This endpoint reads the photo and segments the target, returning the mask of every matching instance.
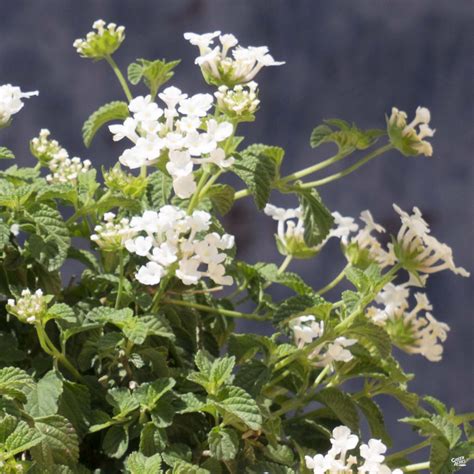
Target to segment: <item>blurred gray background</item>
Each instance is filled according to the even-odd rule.
[[[126,26],[127,39],[115,58],[123,69],[137,57],[183,59],[172,83],[191,94],[207,89],[194,62],[197,50],[181,38],[184,31],[205,32],[217,29],[235,34],[243,45],[268,45],[275,59],[288,62],[284,67],[268,68],[257,77],[261,91],[261,107],[255,123],[241,127],[250,142],[279,145],[286,149],[285,173],[295,171],[330,156],[334,151],[329,145],[313,151],[307,142],[312,128],[326,118],[341,118],[355,122],[361,127],[384,127],[384,116],[394,105],[412,115],[419,104],[432,109],[432,126],[438,130],[432,141],[435,152],[433,158],[406,158],[394,152],[363,168],[349,178],[320,188],[329,209],[355,216],[368,207],[379,222],[395,232],[399,221],[391,206],[395,201],[405,210],[418,205],[431,224],[433,234],[453,247],[456,263],[474,272],[473,181],[473,34],[474,6],[471,0],[140,0],[44,0],[40,1],[0,0],[0,83],[12,83],[26,90],[40,89],[40,97],[29,100],[23,111],[14,118],[14,127],[1,131],[0,143],[14,150],[22,166],[34,163],[28,152],[28,141],[44,126],[74,155],[91,159],[96,167],[114,165],[124,145],[114,144],[105,129],[98,135],[89,151],[82,145],[80,129],[85,118],[100,105],[123,96],[119,86],[105,62],[94,64],[79,57],[71,46],[74,39],[87,33],[94,19],[103,18]],[[410,387],[419,392],[433,394],[461,412],[473,410],[473,281],[444,272],[431,277],[427,290],[434,305],[434,315],[452,326],[442,363],[433,364],[418,356],[401,356],[404,367],[418,375]],[[236,234],[240,257],[252,261],[281,261],[273,242],[274,223],[268,218],[259,218],[251,199],[241,200],[226,220],[228,230]],[[332,279],[343,266],[336,243],[331,243],[319,259],[295,262],[289,269],[298,272],[317,289]],[[396,445],[400,448],[410,444],[409,427],[395,428]],[[403,414],[396,404],[384,401],[389,421]],[[295,204],[274,196],[275,203]]]

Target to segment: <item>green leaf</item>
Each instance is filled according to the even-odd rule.
[[[122,457],[125,453],[128,447],[129,441],[128,429],[124,426],[114,425],[108,429],[105,435],[103,440],[102,447],[107,456],[118,459]]]
[[[372,438],[381,439],[386,445],[390,447],[392,445],[392,441],[385,428],[384,418],[379,406],[371,399],[367,397],[361,397],[356,400],[357,404],[364,414],[371,430]]]
[[[43,438],[42,434],[30,426],[24,421],[19,421],[14,430],[6,439],[4,442],[4,449],[12,456],[30,449],[40,443]],[[11,416],[6,418],[12,418]]]
[[[328,235],[333,225],[334,219],[329,211],[322,202],[320,197],[315,189],[303,189],[299,188],[297,191],[300,202],[303,209],[304,235],[305,242],[309,247],[313,247],[322,243]]]
[[[110,389],[106,397],[107,401],[114,407],[114,414],[124,418],[128,413],[133,411],[139,407],[139,403],[136,397],[126,388],[121,387],[123,388],[118,388]]]
[[[84,437],[87,432],[90,425],[91,411],[91,397],[88,388],[84,385],[64,380],[63,383],[63,391],[60,398],[58,412],[70,421],[74,427],[79,437]]]
[[[215,387],[219,387],[224,384],[228,382],[231,377],[233,369],[235,365],[235,357],[224,357],[216,359],[213,361],[210,373],[210,378],[211,382]]]
[[[77,193],[76,187],[69,183],[58,183],[50,184],[45,181],[45,185],[38,190],[37,195],[37,199],[40,201],[45,201],[55,199],[60,199],[69,202],[74,203],[76,199]]]
[[[359,418],[356,406],[349,395],[345,394],[335,387],[329,387],[318,392],[315,398],[326,406],[332,411],[336,418],[340,420],[345,425],[350,428],[352,432],[357,433],[359,432]]]
[[[34,383],[32,378],[25,371],[15,367],[7,367],[0,369],[0,395],[5,395],[23,402],[27,401],[25,394],[26,389],[34,387]]]
[[[452,463],[450,463],[450,451],[449,444],[445,438],[441,437],[434,437],[431,443],[431,448],[429,461],[430,463],[430,472],[433,474],[443,474],[447,473],[452,472]]]
[[[169,204],[173,188],[172,183],[172,179],[166,174],[160,171],[156,171],[148,177],[148,181],[147,192],[148,200],[152,209],[159,209],[165,205]]]
[[[154,97],[160,87],[171,79],[174,74],[173,69],[181,62],[178,60],[167,62],[164,60],[153,60],[137,59],[136,62],[130,64],[127,71],[128,79],[133,85],[136,85],[143,79],[145,83],[150,90],[152,96]]]
[[[383,358],[389,357],[391,353],[391,342],[390,337],[386,331],[382,327],[370,322],[365,318],[361,318],[356,320],[352,326],[351,325],[347,331],[347,337],[352,337],[357,339],[361,343],[365,345],[373,355]]]
[[[296,317],[303,314],[312,308],[327,302],[323,298],[317,295],[297,295],[290,298],[279,304],[273,316],[273,320],[276,325],[290,318]]]
[[[52,370],[45,374],[41,380],[39,380],[34,388],[28,395],[25,409],[32,417],[39,417],[57,414],[58,405],[58,401],[63,389],[62,381],[54,370]]]
[[[254,265],[258,272],[266,281],[280,284],[289,288],[302,295],[313,293],[313,289],[307,284],[304,281],[300,276],[295,273],[289,272],[279,272],[278,267],[274,264],[262,263],[258,263]]]
[[[140,436],[140,451],[146,456],[151,456],[156,453],[164,450],[168,444],[167,434],[165,430],[156,427],[153,422],[149,422],[144,425],[141,431]]]
[[[5,147],[0,147],[0,159],[14,159],[15,157],[12,151],[9,149]]]
[[[277,174],[277,169],[275,161],[271,158],[265,155],[257,156],[251,153],[236,155],[236,161],[231,169],[246,184],[253,196],[256,204],[259,209],[263,209],[269,200],[272,185]]]
[[[254,359],[247,363],[240,366],[240,368],[235,377],[234,384],[242,388],[252,396],[255,398],[259,395],[264,384],[270,380],[271,372],[269,368],[259,360]]]
[[[235,190],[230,185],[222,184],[215,184],[207,191],[206,196],[209,197],[215,210],[222,215],[226,214],[230,211],[232,207],[234,202]]]
[[[89,147],[97,131],[105,124],[114,120],[124,120],[129,116],[129,112],[127,103],[120,101],[113,101],[102,106],[97,110],[87,119],[82,128],[83,140],[86,147]]]
[[[161,466],[162,462],[160,454],[154,454],[153,456],[147,457],[139,452],[132,452],[127,458],[125,462],[125,466],[130,474],[161,474]]]
[[[235,421],[242,422],[251,429],[256,431],[261,429],[262,419],[259,408],[255,401],[246,391],[239,387],[233,386],[223,386],[217,395],[217,400],[213,402],[223,416],[225,424],[234,424]]]
[[[141,384],[134,392],[135,396],[141,405],[148,410],[152,410],[163,396],[163,395],[171,390],[175,386],[176,382],[173,378],[163,378],[153,381],[155,382]]]
[[[227,461],[236,458],[239,447],[239,437],[235,430],[228,428],[215,427],[209,432],[208,437],[209,448],[212,457],[222,461]]]
[[[35,427],[43,436],[43,441],[32,449],[32,455],[34,460],[47,465],[56,464],[61,464],[73,467],[77,464],[79,457],[79,441],[76,433],[71,423],[64,417],[57,415],[45,417],[35,419]]]
[[[338,146],[340,152],[348,153],[354,150],[363,150],[368,148],[374,144],[382,136],[387,133],[383,130],[375,129],[363,130],[359,129],[353,123],[352,125],[342,120],[334,119],[324,120],[325,123],[314,128],[310,138],[310,143],[313,148],[317,147],[324,143],[333,142]]]

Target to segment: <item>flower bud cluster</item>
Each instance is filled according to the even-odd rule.
[[[207,277],[219,285],[232,285],[233,281],[232,277],[225,275],[225,268],[223,263],[228,256],[223,251],[231,249],[234,245],[234,237],[228,234],[220,235],[215,232],[209,232],[211,225],[211,215],[203,211],[194,211],[192,215],[188,215],[182,210],[174,206],[167,205],[161,208],[159,212],[147,211],[141,216],[133,217],[130,223],[131,228],[140,236],[124,242],[128,251],[148,259],[147,263],[140,267],[136,275],[137,280],[145,285],[158,285],[162,278],[173,274],[186,285],[197,284],[201,278]]]
[[[103,172],[105,185],[110,189],[116,190],[121,192],[128,197],[135,198],[142,196],[146,188],[147,182],[146,177],[139,176],[135,177],[134,175],[125,172],[121,169],[119,163],[108,171]]]
[[[200,55],[196,58],[195,63],[200,66],[201,70],[206,81],[211,84],[232,86],[236,84],[242,84],[250,82],[264,66],[278,66],[285,63],[274,60],[266,46],[254,47],[251,46],[246,48],[239,46],[237,38],[231,34],[221,34],[220,30],[215,32],[203,34],[185,33],[184,38],[199,48]],[[219,45],[213,47],[214,39],[219,37]]]
[[[349,428],[345,426],[337,426],[332,432],[332,437],[330,438],[331,448],[326,455],[318,454],[312,457],[310,456],[305,456],[305,462],[308,469],[312,470],[314,474],[350,474],[354,472],[361,474],[403,474],[400,469],[391,470],[384,462],[385,460],[386,445],[379,439],[370,439],[367,444],[361,444],[359,447],[359,459],[354,455],[348,453],[355,449],[359,443],[359,437],[351,432]]]
[[[47,129],[41,129],[39,133],[38,137],[34,137],[30,142],[30,151],[39,161],[43,163],[47,163],[51,161],[54,157],[59,156],[68,156],[67,151],[60,145],[58,141],[54,139],[50,139],[51,132]]]
[[[46,312],[48,303],[50,299],[44,295],[40,288],[33,293],[28,289],[22,290],[21,297],[17,300],[9,299],[7,303],[7,310],[21,321],[30,324],[34,324],[41,319],[41,318]]]
[[[219,122],[213,118],[206,117],[213,104],[214,100],[211,94],[197,94],[189,97],[176,87],[168,87],[158,96],[167,106],[161,109],[149,96],[140,96],[133,99],[128,106],[132,115],[121,124],[110,125],[109,129],[114,136],[114,141],[119,141],[126,137],[134,143],[133,147],[125,150],[119,158],[121,164],[131,169],[135,169],[154,164],[163,156],[167,157],[166,169],[173,179],[173,187],[176,195],[181,198],[189,198],[197,188],[193,172],[195,165],[212,164],[223,169],[234,164],[234,157],[226,157],[224,149],[218,145],[231,136],[233,132],[233,125],[229,122],[223,121]]]
[[[38,91],[26,92],[22,92],[20,88],[16,86],[12,86],[11,84],[5,84],[0,86],[0,127],[7,125],[11,118],[11,116],[17,113],[22,109],[24,105],[21,99],[28,98],[32,96],[36,96],[40,93]]]
[[[104,213],[104,224],[98,225],[94,228],[95,234],[91,235],[90,239],[98,245],[102,249],[105,251],[112,252],[120,250],[125,247],[125,242],[131,239],[136,233],[130,226],[130,221],[126,217],[116,221],[116,216],[113,212]]]
[[[95,59],[102,59],[113,54],[119,47],[125,38],[125,27],[116,25],[115,23],[106,24],[106,22],[102,20],[96,20],[93,24],[93,28],[97,31],[92,31],[87,34],[85,39],[76,39],[73,44],[73,46],[81,56],[81,57]]]
[[[407,124],[407,114],[394,107],[388,122],[388,130],[389,136],[393,145],[406,155],[417,155],[432,156],[433,152],[432,145],[424,139],[433,137],[435,131],[428,126],[431,119],[431,115],[429,109],[422,107],[417,107],[416,111],[416,115],[413,121]]]
[[[225,85],[219,86],[218,91],[213,94],[217,100],[217,107],[228,116],[242,117],[243,116],[253,115],[256,111],[260,102],[258,98],[258,84],[254,80],[244,85],[239,84],[231,88]]]
[[[48,164],[51,174],[46,176],[46,180],[50,183],[65,183],[76,184],[79,173],[86,173],[89,169],[91,165],[90,160],[85,160],[83,161],[78,157],[69,158],[66,150],[62,149],[61,152],[55,155]]]
[[[317,246],[313,247],[308,247],[304,240],[304,233],[303,212],[302,207],[286,209],[277,207],[271,204],[267,204],[264,210],[265,214],[271,217],[278,222],[277,233],[275,236],[278,249],[284,255],[290,255],[296,258],[309,258],[317,254],[326,243],[332,237],[338,238],[345,242],[350,234],[358,229],[357,224],[354,224],[354,219],[341,216],[338,212],[333,213],[336,226],[331,231],[323,242]]]

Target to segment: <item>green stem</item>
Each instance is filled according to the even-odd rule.
[[[357,162],[353,165],[339,172],[322,179],[310,182],[299,184],[300,188],[307,188],[318,187],[336,180],[346,176],[376,157],[392,149],[394,145],[388,144],[375,150]]]
[[[430,462],[428,461],[420,463],[414,464],[412,464],[404,467],[401,469],[405,472],[412,472],[420,470],[426,470],[430,468]]]
[[[122,249],[121,248],[119,255],[119,281],[117,294],[115,304],[115,309],[119,308],[123,290],[124,268],[124,253]]]
[[[345,271],[348,267],[350,265],[346,265],[342,271],[328,284],[316,292],[317,294],[321,295],[329,291],[335,287],[338,283],[342,281],[345,275]]]
[[[39,341],[41,346],[45,352],[51,356],[59,361],[74,377],[78,381],[84,383],[84,380],[82,376],[77,370],[70,362],[67,357],[63,354],[57,349],[49,338],[43,326],[39,323],[35,325]]]
[[[204,197],[210,188],[220,176],[222,174],[222,170],[218,170],[207,182],[203,187],[200,192],[199,194],[199,198],[200,198]]]
[[[128,101],[130,102],[133,98],[133,97],[126,81],[123,75],[115,61],[110,55],[106,55],[105,58],[109,65],[110,65],[119,81],[126,96]]]
[[[327,365],[318,375],[314,382],[313,387],[313,389],[317,387],[330,370],[331,369],[331,365]]]
[[[293,257],[292,255],[287,255],[286,257],[278,269],[277,274],[280,274],[284,272],[292,261]]]
[[[181,300],[165,299],[162,303],[193,308],[202,311],[213,313],[221,314],[222,316],[234,318],[239,318],[251,320],[256,320],[260,321],[272,319],[270,317],[260,316],[231,310],[227,310],[222,308],[217,308]]]
[[[235,192],[234,201],[250,195],[251,193],[252,192],[248,189],[243,189],[245,190],[241,190],[236,193]]]
[[[188,215],[191,214],[194,209],[198,203],[199,201],[199,196],[201,191],[205,185],[210,173],[206,171],[204,171],[201,176],[196,189],[190,201],[187,211]]]
[[[416,445],[397,452],[387,456],[386,461],[391,461],[395,459],[401,458],[413,453],[430,445],[431,441],[430,439],[427,439]]]
[[[281,183],[287,183],[285,182],[296,180],[306,176],[320,170],[337,162],[349,155],[346,153],[339,153],[334,156],[314,165],[294,173],[289,175],[285,177],[280,180]]]

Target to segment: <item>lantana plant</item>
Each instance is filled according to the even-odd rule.
[[[190,95],[169,84],[180,61],[137,59],[123,75],[113,57],[125,39],[125,28],[99,20],[85,38],[73,43],[81,57],[109,63],[122,86],[126,98],[103,105],[85,121],[82,132],[86,148],[106,124],[118,151],[115,166],[101,170],[96,160],[75,157],[44,128],[30,141],[33,167],[10,166],[0,172],[0,472],[5,473],[184,473],[209,474],[352,473],[453,472],[472,458],[472,414],[459,414],[431,396],[414,394],[408,386],[413,375],[405,372],[392,353],[393,348],[439,363],[449,326],[437,320],[424,290],[428,276],[446,270],[467,278],[467,271],[455,265],[450,248],[431,235],[430,227],[417,207],[408,212],[393,205],[401,221],[398,233],[390,237],[367,209],[358,220],[328,210],[319,193],[320,188],[346,176],[384,153],[397,151],[408,157],[432,156],[430,110],[419,106],[413,118],[393,107],[383,128],[364,130],[337,118],[315,127],[310,139],[311,147],[336,147],[335,155],[286,176],[280,173],[285,150],[273,144],[247,144],[239,132],[240,123],[254,121],[261,105],[257,80],[261,68],[285,64],[274,60],[266,47],[241,47],[234,35],[217,32],[200,35],[188,32],[183,37],[200,50],[196,62],[207,84],[206,92]],[[221,219],[239,199],[253,199],[262,219],[275,220],[275,242],[283,262],[246,262],[239,259],[239,236],[227,233]],[[347,265],[327,271],[339,275],[317,290],[288,268],[295,259],[315,259],[331,239],[338,240]],[[394,446],[377,400],[382,395],[397,399],[408,413],[401,421],[412,426],[423,439],[414,446]],[[0,87],[0,126],[9,126],[28,98],[38,94],[7,84]],[[239,318],[263,324],[261,335],[235,331]],[[66,281],[63,270],[74,260],[83,267],[81,275]],[[280,192],[296,202],[290,210],[270,203]],[[1,146],[0,159],[14,160],[13,151]],[[239,190],[227,183],[231,173],[241,181]],[[342,172],[326,172],[335,162],[342,162]],[[287,287],[284,292],[272,291],[275,286]],[[284,300],[274,295],[294,293]]]

